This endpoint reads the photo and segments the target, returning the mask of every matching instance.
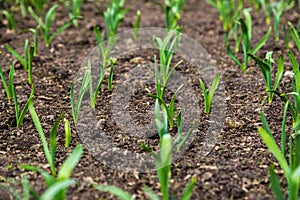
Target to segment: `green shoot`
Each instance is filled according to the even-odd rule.
[[[84,0],[73,0],[69,1],[62,1],[65,7],[67,8],[69,17],[71,18],[69,19],[74,19],[73,22],[74,26],[77,27],[78,27],[78,21],[77,19],[81,18],[81,9],[83,1]]]
[[[110,59],[110,53],[112,50],[116,42],[116,38],[112,38],[117,32],[117,30],[120,24],[123,20],[125,16],[129,9],[128,8],[124,9],[123,8],[126,1],[127,0],[110,0],[110,2],[109,6],[103,15],[105,22],[105,27],[106,31],[101,34],[98,27],[94,26],[94,31],[98,45],[99,51],[102,57],[102,62],[105,69],[108,63],[109,65]],[[105,47],[104,45],[104,38],[107,37],[107,42]]]
[[[28,8],[28,10],[32,17],[37,21],[38,25],[38,27],[37,27],[40,31],[43,39],[44,39],[46,46],[49,47],[52,41],[56,36],[62,32],[68,27],[72,24],[72,22],[75,18],[70,19],[70,20],[61,26],[52,34],[51,33],[51,27],[56,15],[56,10],[58,6],[57,4],[54,4],[48,11],[45,16],[45,20],[43,22],[42,18],[37,15],[31,7]]]
[[[65,139],[65,146],[67,149],[70,145],[71,139],[71,128],[70,123],[68,119],[64,118],[64,123]]]
[[[114,195],[120,199],[121,200],[133,200],[135,199],[134,196],[132,196],[127,192],[122,189],[115,186],[105,185],[94,185],[94,188],[103,192],[108,192]]]
[[[99,80],[96,87],[95,92],[93,88],[93,83],[91,71],[91,64],[89,59],[88,64],[88,66],[86,74],[88,75],[87,79],[89,80],[89,84],[90,100],[90,107],[94,109],[96,105],[96,101],[104,78],[104,69],[103,65],[99,62],[100,74]],[[109,79],[108,87],[109,89],[112,87],[112,83],[113,71],[112,73],[113,67],[113,63],[111,63],[111,69]]]
[[[20,111],[20,107],[18,103],[16,89],[14,85],[12,85],[12,93],[14,101],[15,113],[16,117],[17,127],[20,127],[23,122],[25,115],[28,109],[29,104],[32,100],[34,95],[34,86],[32,83],[32,90],[30,95],[28,99],[21,112]]]
[[[75,125],[78,121],[78,116],[82,100],[85,93],[90,83],[90,70],[87,70],[84,75],[83,79],[82,80],[81,86],[77,100],[77,102],[75,102],[74,93],[74,89],[75,83],[79,81],[80,80],[75,81],[71,86],[70,93],[70,101],[71,99],[72,114]]]
[[[27,38],[25,41],[23,55],[24,53],[24,58],[15,50],[7,44],[6,45],[7,50],[18,60],[25,70],[29,69],[28,68],[28,65],[31,65],[29,57],[30,57],[30,50],[28,50],[29,43]]]
[[[290,27],[290,33],[298,49],[299,52],[300,50],[300,32],[296,30],[296,29],[289,21],[288,23]]]
[[[239,19],[242,12],[243,6],[243,0],[237,0],[239,1],[233,0],[205,0],[210,4],[216,9],[217,9],[220,14],[220,19],[223,23],[223,30],[226,32],[230,32],[233,28],[236,20],[237,21]]]
[[[83,152],[83,148],[79,145],[75,147],[75,148],[71,154],[63,163],[57,173],[55,167],[55,163],[56,141],[56,134],[58,126],[63,117],[65,113],[64,111],[55,122],[51,129],[50,134],[50,146],[49,148],[40,122],[40,121],[36,112],[33,105],[32,98],[29,102],[29,110],[33,121],[36,128],[41,139],[44,150],[45,155],[48,162],[50,166],[51,171],[51,175],[45,171],[39,168],[31,166],[25,165],[20,166],[27,170],[36,171],[40,173],[43,177],[48,187],[49,188],[53,187],[52,190],[59,190],[55,196],[55,199],[61,199],[61,200],[65,199],[66,193],[66,189],[68,185],[75,182],[71,181],[70,177],[73,170],[78,163],[80,159]],[[43,194],[51,195],[51,192]]]
[[[165,25],[168,30],[173,30],[177,27],[177,23],[180,18],[180,15],[184,7],[185,1],[186,0],[165,0],[165,6],[162,6],[165,13]]]
[[[241,36],[242,38],[242,47],[244,56],[244,60],[243,64],[239,61],[237,57],[235,56],[231,50],[230,46],[228,43],[226,49],[228,54],[235,63],[241,68],[243,73],[244,73],[245,75],[248,64],[250,58],[247,53],[250,52],[251,54],[255,54],[267,41],[271,33],[272,28],[270,27],[267,32],[261,40],[251,49],[251,34],[249,34],[249,30],[250,30],[252,25],[251,24],[249,18],[246,22],[242,19],[240,19],[238,23],[242,30]],[[238,31],[238,29],[235,30]]]
[[[181,35],[181,33],[176,31],[177,30],[169,31],[165,39],[163,40],[159,38],[153,38],[159,52],[160,59],[160,63],[159,67],[157,66],[156,57],[155,55],[154,58],[155,75],[156,83],[156,91],[157,95],[160,99],[164,99],[164,95],[168,82],[171,77],[172,74],[176,67],[180,65],[183,61],[179,61],[171,70],[170,67],[171,63],[174,51],[175,51],[179,42]]]
[[[249,56],[254,59],[254,60],[259,67],[261,72],[262,72],[263,76],[266,86],[266,90],[268,93],[269,99],[269,103],[272,103],[272,101],[274,94],[275,93],[269,91],[274,90],[276,90],[278,86],[283,73],[284,64],[283,60],[283,56],[281,54],[278,58],[278,66],[275,81],[273,87],[272,84],[272,63],[274,63],[274,61],[272,58],[272,56],[273,52],[268,52],[264,61],[260,60],[259,58],[254,55],[250,53],[248,53]]]
[[[282,16],[284,12],[285,11],[293,7],[294,5],[294,1],[289,1],[281,0],[278,2],[272,2],[271,5],[274,18],[274,22],[275,38],[277,42],[279,39],[279,24]]]
[[[7,11],[9,10],[3,10],[2,12],[5,16],[8,22],[9,27],[14,31],[16,31],[17,27],[17,26],[16,22],[14,18],[14,13],[12,12]]]
[[[134,25],[133,26],[133,30],[134,28],[133,32],[133,36],[134,40],[137,40],[138,36],[138,30],[140,27],[141,13],[141,12],[139,9],[136,14],[136,21]]]
[[[12,98],[13,94],[13,90],[14,74],[14,65],[11,61],[10,63],[10,67],[9,78],[8,85],[7,83],[4,75],[2,70],[2,66],[0,64],[0,76],[4,87],[6,92],[7,98],[9,101]]]
[[[205,106],[204,111],[205,114],[209,114],[211,109],[212,99],[215,91],[220,81],[220,72],[218,72],[215,76],[214,78],[210,89],[208,93],[205,87],[204,83],[200,78],[199,80],[202,91],[204,98],[204,102]]]

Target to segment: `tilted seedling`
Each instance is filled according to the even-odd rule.
[[[214,93],[216,90],[219,84],[220,80],[220,72],[218,72],[215,76],[214,78],[211,86],[209,91],[208,93],[205,87],[204,83],[200,78],[199,80],[202,91],[204,98],[204,103],[205,107],[204,108],[204,112],[205,114],[209,114],[210,113],[212,101]]]
[[[292,37],[298,49],[299,52],[300,50],[300,31],[295,28],[292,23],[289,22],[288,24],[290,28],[290,34]]]
[[[9,27],[14,31],[16,31],[17,27],[17,25],[14,17],[14,13],[8,10],[2,10],[3,16],[4,14],[8,22]]]
[[[276,76],[275,81],[273,86],[272,81],[272,64],[274,63],[274,59],[273,61],[272,56],[273,52],[268,52],[264,60],[260,60],[259,58],[254,55],[250,53],[248,53],[249,56],[254,59],[254,60],[259,67],[260,71],[262,72],[263,76],[266,86],[266,90],[268,93],[269,99],[269,103],[272,103],[272,101],[274,94],[275,93],[269,91],[273,90],[277,90],[277,88],[280,82],[281,77],[282,77],[284,65],[283,60],[283,55],[281,54],[278,58],[278,64]]]
[[[77,18],[75,17],[73,18],[68,21],[61,26],[53,33],[51,33],[51,28],[56,15],[56,10],[58,7],[57,3],[56,5],[55,3],[46,13],[44,21],[43,21],[42,17],[39,17],[30,6],[28,9],[28,10],[31,16],[37,21],[38,25],[36,29],[36,30],[40,30],[41,35],[44,40],[47,47],[49,47],[52,41],[58,34],[62,33],[65,29],[71,25],[73,20]]]

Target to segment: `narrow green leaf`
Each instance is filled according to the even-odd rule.
[[[75,167],[78,163],[79,162],[83,152],[83,147],[79,145],[77,145],[71,154],[64,162],[60,168],[57,176],[58,180],[64,180],[69,179],[69,178]]]
[[[27,69],[25,58],[24,60],[21,55],[18,53],[11,47],[7,44],[6,43],[6,47],[9,52],[20,62],[24,69]]]
[[[204,83],[200,78],[199,80],[200,84],[202,91],[202,92],[204,96],[204,103],[205,107],[204,111],[207,115],[208,114],[209,106],[209,101],[207,91],[205,87]]]
[[[67,179],[69,180],[59,181],[50,186],[44,193],[41,197],[42,200],[53,200],[57,194],[64,190],[70,186],[76,183],[76,181],[71,179]]]
[[[115,186],[104,185],[100,185],[98,184],[93,186],[98,190],[105,192],[108,192],[119,198],[121,200],[131,200],[133,199],[130,194],[122,189]]]
[[[192,192],[197,180],[196,177],[193,177],[189,183],[186,187],[183,194],[181,198],[181,200],[189,200],[191,198]]]
[[[271,186],[272,189],[275,197],[276,197],[277,200],[284,200],[284,198],[280,183],[276,174],[274,168],[275,167],[273,163],[270,167],[269,171]]]
[[[267,32],[264,36],[256,45],[250,52],[253,54],[254,54],[266,43],[270,36],[272,31],[272,27],[270,26]]]
[[[270,151],[275,157],[279,163],[284,172],[285,176],[288,177],[291,175],[290,169],[286,160],[284,156],[280,150],[275,142],[275,140],[271,137],[269,133],[266,132],[264,128],[259,127],[258,130],[260,136]]]
[[[155,193],[152,189],[146,186],[145,186],[142,188],[143,190],[150,199],[151,200],[160,200],[159,196],[156,194]]]
[[[36,112],[33,105],[33,100],[32,98],[29,102],[29,104],[28,108],[35,126],[41,139],[45,155],[49,164],[50,164],[51,171],[54,176],[56,173],[55,167],[53,162],[52,159],[51,154],[49,150],[48,145],[46,140],[45,135],[42,128],[40,121]]]

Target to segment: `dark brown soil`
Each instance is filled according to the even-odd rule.
[[[195,134],[196,138],[181,158],[172,163],[171,193],[178,198],[191,177],[196,176],[197,182],[191,199],[272,199],[272,193],[269,187],[268,166],[275,161],[257,133],[257,126],[262,125],[259,113],[260,104],[265,95],[265,86],[260,71],[251,60],[246,76],[241,71],[227,55],[223,43],[224,33],[216,11],[204,1],[191,0],[186,2],[185,10],[179,23],[183,26],[183,32],[203,46],[211,56],[212,60],[221,72],[225,87],[226,107],[226,119],[216,145],[206,157],[198,156],[204,135],[199,134],[207,129],[208,117],[202,113],[199,117],[200,124]],[[70,27],[53,41],[50,48],[45,47],[43,41],[39,40],[38,55],[34,58],[33,71],[33,77],[35,88],[34,105],[42,124],[47,138],[52,125],[63,110],[67,111],[66,118],[72,121],[71,109],[69,95],[70,87],[83,60],[96,45],[96,41],[93,31],[93,26],[97,25],[103,30],[104,24],[99,11],[106,7],[104,3],[84,2],[82,12],[83,19],[79,21],[79,27]],[[49,170],[40,139],[29,114],[26,114],[23,125],[17,129],[16,125],[13,103],[7,101],[4,88],[0,86],[0,181],[9,183],[17,188],[22,175],[26,175],[32,187],[41,194],[47,188],[39,174],[22,170],[19,164],[29,164]],[[145,184],[155,191],[160,192],[156,172],[143,173],[127,172],[111,168],[95,158],[92,154],[85,150],[82,159],[71,176],[79,181],[68,190],[68,199],[115,199],[112,195],[95,190],[91,185],[95,183],[106,184],[118,186],[135,195],[137,199],[146,199],[142,188]],[[150,137],[141,140],[131,136],[121,134],[112,118],[110,107],[110,100],[113,92],[108,90],[106,80],[97,102],[97,118],[110,134],[109,138],[121,148],[141,152],[140,143],[144,142],[157,150],[158,144],[158,137]],[[1,62],[5,76],[8,77],[9,67],[9,61],[14,59],[4,47],[8,44],[22,53],[25,39],[32,39],[32,33],[23,30],[37,26],[30,16],[23,19],[19,13],[16,17],[19,33],[8,31],[4,20],[0,25],[0,40]],[[142,13],[141,27],[163,27],[164,21],[163,13],[160,7],[148,1],[138,1],[128,0],[126,5],[131,8],[121,25],[119,31],[130,30],[135,20],[135,13],[139,8]],[[130,96],[130,112],[135,124],[142,124],[152,120],[150,108],[153,108],[154,100],[148,96],[149,90],[153,93],[155,89],[153,84],[147,84]],[[140,64],[140,60],[132,62],[133,58],[141,58],[146,62],[153,62],[153,52],[134,52],[118,59],[118,63],[115,67],[115,84],[122,74]],[[265,105],[264,110],[271,128],[276,135],[280,134],[283,103],[275,96],[272,105]],[[58,168],[76,145],[82,142],[72,122],[72,137],[71,148],[64,148],[64,132],[61,124],[57,136],[58,146],[56,160]],[[23,108],[32,88],[27,83],[27,74],[16,61],[15,80],[19,103]],[[275,41],[273,34],[267,43],[257,54],[262,58],[267,51],[274,51],[274,59],[282,52],[285,56],[286,70],[290,70],[291,66],[285,52],[285,45],[283,40]],[[255,43],[262,37],[268,28],[264,22],[263,14],[253,12],[253,37]],[[192,85],[198,93],[201,114],[204,106],[198,82],[199,77],[190,73],[192,66],[185,60],[179,71],[191,77]],[[290,21],[297,25],[300,14],[296,7],[283,16],[282,22]],[[289,77],[284,77],[278,89],[284,92],[289,91],[291,81]],[[59,7],[57,14],[58,21],[66,21],[68,16],[64,7]],[[0,199],[10,199],[10,193],[1,191]],[[295,57],[299,59],[299,54],[294,46]],[[173,91],[167,91],[169,100]],[[174,63],[181,58],[175,55]],[[177,126],[171,131],[176,132]]]

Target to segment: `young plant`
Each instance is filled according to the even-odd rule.
[[[11,193],[13,196],[15,200],[29,200],[33,198],[34,199],[39,199],[48,200],[55,199],[55,196],[59,194],[58,193],[70,186],[76,183],[75,180],[67,180],[58,182],[47,188],[47,190],[41,195],[40,195],[34,190],[30,187],[28,179],[27,180],[26,176],[22,176],[21,181],[22,189],[22,193],[19,193],[17,189],[16,191],[16,188],[12,188],[11,186],[7,186],[4,184],[0,184],[0,188],[5,190]]]
[[[204,112],[205,114],[209,114],[211,109],[212,99],[215,91],[218,86],[218,85],[220,81],[220,72],[218,72],[215,76],[214,78],[211,86],[209,91],[208,93],[205,87],[204,83],[200,78],[199,80],[202,91],[204,98],[204,106],[205,104]]]
[[[16,31],[17,27],[16,21],[15,21],[14,17],[14,13],[9,11],[10,10],[3,10],[2,12],[3,14],[6,18],[8,22],[8,26],[14,31]]]
[[[33,53],[31,48],[35,49],[34,48],[32,45],[29,47],[29,43],[27,38],[25,41],[23,53],[24,55],[24,57],[23,57],[15,50],[7,44],[6,45],[7,50],[18,60],[25,70],[28,70],[29,66],[32,65],[32,60],[34,51],[33,50]]]
[[[154,38],[154,41],[156,45],[158,50],[159,50],[160,62],[159,66],[157,66],[156,56],[154,56],[155,77],[156,81],[156,92],[157,96],[161,99],[164,99],[165,90],[166,90],[168,82],[170,78],[176,67],[177,67],[184,61],[179,61],[174,67],[170,69],[172,60],[173,54],[177,47],[181,36],[181,33],[176,31],[177,30],[169,31],[165,39],[163,40],[159,38]]]
[[[82,146],[79,145],[75,147],[71,154],[63,163],[58,171],[56,170],[55,165],[56,140],[56,135],[58,126],[63,117],[65,113],[64,111],[55,122],[50,132],[50,148],[48,146],[40,121],[36,112],[33,105],[32,98],[29,102],[29,111],[35,126],[41,139],[45,155],[48,162],[51,170],[51,174],[49,174],[44,170],[37,167],[26,165],[21,165],[21,167],[27,170],[39,172],[43,177],[45,181],[48,188],[52,187],[56,190],[60,190],[51,198],[61,200],[65,199],[67,189],[66,189],[69,185],[74,184],[75,181],[70,178],[72,172],[80,160],[83,150]],[[45,197],[51,194],[51,191],[47,192],[49,193],[44,193]]]
[[[242,70],[245,75],[246,71],[248,64],[250,58],[247,53],[255,54],[267,41],[271,33],[272,28],[270,26],[267,32],[261,40],[251,49],[251,39],[252,37],[250,32],[249,34],[249,30],[251,30],[252,25],[248,23],[246,24],[244,20],[240,18],[239,22],[237,22],[241,28],[242,32],[241,35],[242,39],[242,43],[241,41],[244,57],[243,61],[244,59],[243,65],[239,60],[233,53],[231,49],[229,44],[227,44],[227,48],[226,49],[228,54],[231,58]],[[238,30],[239,29],[235,30],[238,31]]]
[[[273,87],[272,84],[272,65],[274,62],[273,58],[272,57],[273,52],[268,52],[264,60],[261,60],[253,54],[249,53],[248,54],[256,63],[259,67],[261,72],[262,72],[263,76],[266,86],[266,91],[268,92],[269,102],[271,105],[274,94],[275,93],[271,92],[276,90],[278,86],[283,73],[284,64],[283,59],[283,54],[279,55],[278,60],[278,64],[276,76],[275,81]]]
[[[90,83],[91,75],[91,70],[87,69],[85,73],[83,78],[82,79],[81,86],[78,97],[77,98],[77,102],[75,102],[74,91],[74,87],[76,82],[80,81],[80,79],[76,80],[71,86],[70,92],[70,96],[72,112],[73,119],[75,124],[78,122],[78,116],[80,109],[83,97]]]
[[[98,44],[99,52],[101,55],[103,60],[102,62],[105,69],[108,64],[109,64],[110,60],[110,53],[112,50],[116,42],[116,38],[112,38],[117,32],[117,30],[120,24],[123,20],[125,16],[129,9],[128,8],[124,9],[123,8],[126,1],[127,0],[110,0],[109,6],[103,15],[105,22],[105,30],[106,31],[101,34],[98,27],[94,26],[94,31]],[[107,37],[107,42],[105,46],[104,44],[104,38]]]
[[[45,16],[45,20],[43,21],[42,17],[39,17],[30,6],[28,9],[28,10],[32,17],[37,21],[38,25],[37,29],[40,30],[41,35],[44,40],[47,47],[49,47],[52,41],[56,36],[62,32],[73,23],[71,22],[76,18],[73,18],[68,21],[59,28],[52,34],[51,33],[51,27],[54,20],[55,20],[56,10],[58,6],[57,4],[54,4],[48,11]]]
[[[216,9],[217,9],[220,14],[220,19],[223,23],[223,29],[226,33],[227,32],[234,28],[235,21],[239,19],[242,12],[243,6],[243,0],[237,0],[239,1],[233,0],[205,0],[210,4]]]
[[[99,61],[100,76],[95,90],[94,92],[93,85],[93,81],[91,71],[91,64],[89,60],[88,62],[88,66],[86,74],[87,74],[87,79],[89,80],[89,84],[90,100],[90,107],[94,109],[96,105],[96,101],[104,78],[104,67]],[[113,64],[115,63],[111,63],[110,73],[108,85],[108,89],[111,89],[112,85],[113,69]]]
[[[14,65],[11,61],[10,63],[10,67],[9,78],[8,83],[7,83],[4,75],[2,70],[2,66],[0,64],[0,76],[5,90],[6,92],[7,98],[10,102],[11,97],[12,99],[13,94],[13,90],[14,74]]]
[[[263,128],[259,126],[258,131],[260,136],[268,148],[275,157],[283,171],[285,177],[287,181],[288,187],[288,194],[289,200],[294,200],[298,199],[299,188],[300,170],[300,141],[299,128],[300,122],[299,118],[300,106],[300,93],[293,92],[289,94],[295,95],[296,97],[294,104],[298,116],[293,120],[293,126],[289,135],[289,155],[286,159],[286,147],[287,143],[286,124],[287,112],[289,108],[293,108],[291,102],[286,101],[284,109],[282,125],[281,134],[281,148],[278,147],[271,131],[265,117],[264,113],[261,110],[261,115],[263,124]],[[285,199],[282,191],[282,187],[274,169],[274,165],[271,165],[269,172],[270,176],[271,184],[276,199]]]
[[[161,122],[160,117],[160,111],[157,110],[157,108],[155,109],[156,115],[156,124],[158,132],[161,136],[160,143],[160,152],[158,155],[150,151],[150,152],[155,160],[159,183],[160,183],[160,189],[162,196],[162,200],[169,200],[171,197],[169,190],[171,185],[170,182],[171,173],[172,151],[173,151],[172,138],[167,129],[168,125],[167,114],[162,106],[163,112],[163,118]],[[123,200],[130,200],[134,199],[134,195],[131,195],[125,191],[117,187],[113,186],[98,185],[94,185],[95,188],[104,192],[109,192],[114,195]],[[193,188],[196,182],[196,178],[194,176],[186,187],[180,199],[183,200],[189,200],[192,194]],[[143,189],[145,193],[149,196],[151,200],[156,200],[160,199],[159,197],[153,190],[146,186],[144,186]],[[159,106],[158,99],[156,101],[156,106]]]
[[[165,25],[168,30],[172,30],[176,29],[178,25],[177,24],[178,20],[180,19],[180,15],[183,10],[185,2],[185,0],[165,0],[165,5],[163,6],[162,7],[165,13]]]
[[[34,96],[34,86],[32,83],[32,90],[30,95],[28,99],[21,112],[20,111],[20,107],[18,103],[16,89],[14,85],[12,85],[12,92],[14,103],[16,119],[17,127],[20,127],[23,122],[25,115],[28,109],[29,104],[32,100]]]
[[[81,9],[83,1],[84,0],[74,0],[68,1],[62,0],[62,2],[67,9],[68,10],[68,14],[70,18],[70,19],[74,19],[73,22],[74,26],[77,27],[78,27],[78,21],[77,19],[81,18]]]
[[[298,49],[299,52],[300,50],[300,31],[299,31],[300,29],[297,31],[295,27],[289,22],[288,22],[290,29],[290,34],[292,37]]]
[[[277,42],[279,39],[279,24],[282,16],[285,11],[292,8],[293,7],[295,2],[293,1],[280,0],[279,2],[272,2],[271,5],[274,18],[274,22],[275,38]]]
[[[133,36],[134,40],[137,40],[138,36],[138,30],[140,27],[141,13],[141,12],[139,9],[136,14],[136,21],[134,25],[133,26]]]

